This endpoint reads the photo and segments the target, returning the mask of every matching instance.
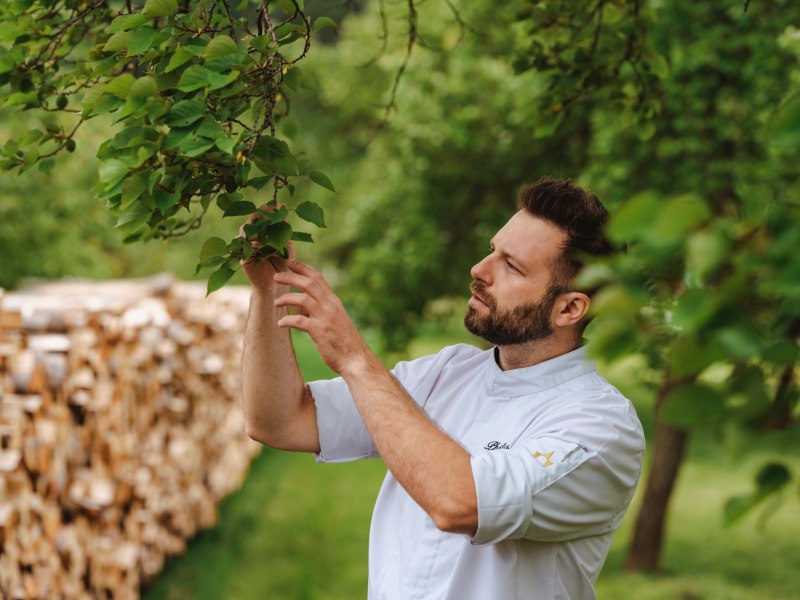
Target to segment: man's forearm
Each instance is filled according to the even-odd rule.
[[[468,452],[438,428],[417,406],[400,384],[383,366],[367,346],[338,298],[319,272],[298,261],[287,261],[288,270],[274,275],[275,282],[298,288],[301,292],[283,294],[275,302],[277,306],[295,306],[301,313],[282,317],[277,323],[282,327],[294,327],[309,334],[327,365],[342,376],[348,385],[363,421],[382,457],[398,481],[442,530],[470,534],[477,529],[477,501]]]
[[[359,366],[343,374],[362,418],[381,456],[399,483],[431,517],[440,529],[460,533],[474,533],[477,527],[477,502],[469,455],[465,449],[438,428],[413,401],[401,385],[380,363],[374,355],[370,355]]]
[[[254,439],[271,446],[284,448],[295,443],[292,439],[298,419],[302,420],[302,414],[305,393],[303,380],[299,370],[288,331],[276,326],[277,320],[287,312],[284,308],[275,308],[272,295],[253,292],[251,296],[250,307],[244,338],[242,364],[243,390],[243,408],[248,435]]]

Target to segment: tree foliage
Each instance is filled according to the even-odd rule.
[[[59,151],[74,152],[76,131],[87,119],[110,117],[109,136],[99,146],[98,194],[117,217],[116,225],[129,241],[176,237],[198,228],[213,205],[225,216],[259,215],[245,233],[264,246],[258,253],[285,252],[289,240],[310,240],[309,233],[296,231],[286,220],[290,212],[318,226],[325,226],[320,207],[305,202],[295,206],[279,193],[293,195],[295,179],[305,177],[332,191],[331,181],[279,136],[277,125],[288,111],[289,99],[302,85],[297,64],[306,56],[314,31],[334,24],[327,16],[312,21],[305,13],[302,0],[282,0],[273,11],[269,1],[241,3],[233,8],[228,0],[208,1],[147,0],[141,3],[97,0],[13,0],[0,7],[0,90],[4,106],[26,111],[63,113],[63,118],[32,129],[6,142],[0,152],[0,169],[23,172],[35,166],[47,172]],[[238,268],[240,259],[250,259],[254,248],[242,237],[227,241],[215,238],[203,244],[198,268],[216,268],[209,280],[209,292],[223,285]],[[242,194],[247,189],[267,192],[268,210],[260,209]]]

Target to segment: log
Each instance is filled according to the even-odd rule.
[[[245,436],[240,404],[239,356],[249,301],[249,288],[227,288],[206,299],[203,285],[176,282],[167,276],[149,279],[102,282],[73,281],[43,284],[17,292],[0,292],[0,598],[138,598],[141,584],[156,576],[167,557],[184,551],[188,540],[200,530],[216,524],[220,499],[239,486],[259,445]]]

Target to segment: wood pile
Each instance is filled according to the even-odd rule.
[[[204,286],[158,279],[96,283],[75,282],[42,285],[22,292],[0,294],[0,599],[137,599],[140,586],[160,571],[167,556],[181,553],[194,533],[215,523],[219,500],[239,486],[259,446],[245,435],[240,400],[240,357],[249,296],[249,288],[229,286],[204,299]]]

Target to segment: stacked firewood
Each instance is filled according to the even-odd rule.
[[[240,356],[249,295],[247,287],[228,287],[205,299],[203,287],[158,277],[152,280],[47,284],[21,292],[0,294],[0,599],[51,599],[138,598],[140,585],[160,571],[166,557],[183,552],[188,541],[198,530],[215,524],[217,502],[240,485],[258,445],[245,435],[240,400]]]

